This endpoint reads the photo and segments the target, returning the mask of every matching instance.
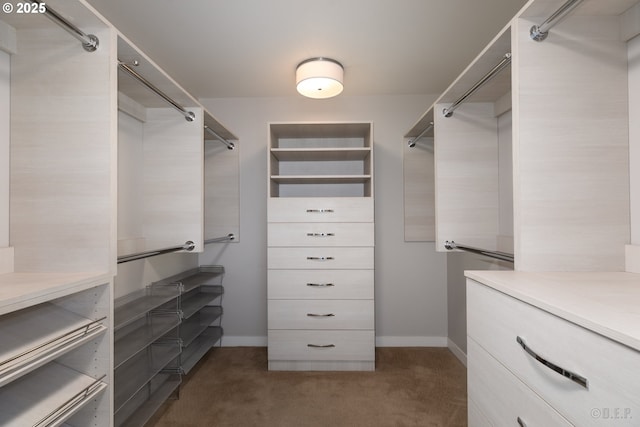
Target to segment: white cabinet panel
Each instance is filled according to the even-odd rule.
[[[333,330],[338,329],[365,330],[374,328],[374,305],[373,300],[269,300],[268,307],[268,329],[318,329]]]
[[[372,222],[374,217],[373,198],[369,197],[362,197],[358,198],[348,197],[341,198],[321,197],[316,198],[270,198],[268,201],[268,222]]]
[[[374,270],[272,270],[268,270],[268,299],[374,299]]]
[[[273,269],[373,269],[374,265],[374,252],[373,248],[351,248],[332,247],[328,248],[268,248],[268,268]]]
[[[277,330],[270,330],[268,335],[269,345],[269,360],[304,360],[329,361],[333,360],[340,361],[374,361],[374,353],[375,337],[373,331],[333,331]]]
[[[302,247],[306,246],[310,247],[317,246],[374,246],[374,223],[270,223],[268,226],[268,240],[270,246],[285,246]]]
[[[512,375],[506,368],[497,361],[471,338],[468,342],[467,356],[468,360],[468,397],[482,409],[482,415],[488,418],[488,425],[508,425],[517,426],[519,418],[525,426],[570,426],[571,424],[523,383]],[[483,419],[469,411],[469,426],[482,425]]]

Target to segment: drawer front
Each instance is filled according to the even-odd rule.
[[[374,299],[374,270],[268,270],[268,298],[273,299]]]
[[[471,280],[467,280],[467,313],[468,335],[478,343],[573,424],[584,426],[602,425],[603,418],[615,417],[616,425],[632,425],[640,416],[640,385],[637,380],[640,369],[640,353],[586,329]],[[528,346],[531,351],[553,364],[587,379],[588,389],[558,373],[534,358],[517,341],[517,336]]]
[[[371,247],[364,248],[344,247],[311,248],[307,247],[293,248],[269,248],[268,249],[268,269],[374,269],[374,249]]]
[[[333,361],[375,361],[375,337],[373,331],[323,331],[268,330],[268,360]]]
[[[336,246],[374,246],[374,223],[268,223],[268,242],[269,246],[291,246],[295,247]]]
[[[374,300],[268,300],[268,329],[330,329],[339,330],[344,329],[363,330],[374,329]]]
[[[373,222],[374,218],[374,212],[373,199],[369,197],[355,197],[326,198],[321,197],[317,198],[268,198],[268,222]]]
[[[493,425],[498,426],[518,426],[518,419],[526,426],[570,426],[572,425],[557,412],[476,343],[473,339],[469,339],[467,348],[468,390],[469,403],[473,402],[477,412],[469,410],[469,426]]]

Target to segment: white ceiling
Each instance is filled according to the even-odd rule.
[[[295,96],[295,67],[304,59],[317,56],[331,57],[341,62],[345,69],[345,95],[359,96],[374,95],[438,94],[444,90],[524,4],[525,0],[191,0],[87,0],[126,36],[197,98]]]

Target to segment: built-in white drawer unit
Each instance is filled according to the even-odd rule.
[[[374,263],[374,247],[325,247],[316,248],[302,247],[298,248],[278,247],[270,247],[268,250],[268,269],[373,269]]]
[[[373,361],[375,356],[375,338],[373,330],[367,331],[356,331],[350,330],[344,331],[322,330],[269,330],[269,344],[268,352],[270,360],[299,361]]]
[[[374,299],[374,270],[268,270],[268,299]]]
[[[603,426],[603,417],[615,417],[616,425],[637,425],[637,420],[640,416],[640,387],[637,382],[640,369],[640,352],[541,309],[472,280],[467,281],[467,315],[469,343],[476,342],[515,376],[512,381],[521,381],[542,398],[573,424],[581,426]],[[475,360],[475,353],[469,352],[470,379],[479,374],[476,370],[489,369]],[[490,386],[493,391],[501,387],[494,382]]]
[[[375,238],[373,186],[373,140],[371,123],[270,123],[269,127],[268,192],[268,354],[270,370],[373,370],[375,366],[374,251]]]
[[[319,246],[374,246],[374,223],[270,223],[268,226],[268,240],[270,246],[312,247]]]
[[[507,426],[570,426],[570,423],[522,382],[514,377],[506,368],[488,353],[478,344],[473,339],[469,339],[467,348],[468,364],[468,393],[470,405],[481,414],[480,420],[487,419],[486,423],[479,422],[478,425]],[[469,425],[476,426],[475,422]]]
[[[268,203],[268,222],[373,222],[374,218],[373,198],[369,197],[326,197],[315,198],[298,197],[294,198],[269,198]]]
[[[268,329],[325,329],[330,330],[351,329],[355,330],[362,329],[374,329],[374,300],[273,300],[268,301]]]

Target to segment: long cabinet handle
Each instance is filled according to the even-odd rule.
[[[334,317],[335,315],[336,314],[330,313],[319,314],[317,313],[307,313],[307,316],[310,317]]]
[[[305,258],[308,260],[321,261],[335,260],[334,259],[334,257],[317,257],[309,256]]]
[[[547,367],[565,377],[573,381],[588,390],[588,380],[584,377],[573,372],[565,369],[545,359],[540,356],[526,344],[524,340],[518,335],[516,340],[529,355],[542,364]]]
[[[333,287],[336,286],[332,283],[307,283],[306,286],[313,287]]]
[[[307,233],[307,236],[310,237],[331,237],[335,236],[335,233]]]
[[[307,347],[316,348],[333,348],[336,346],[333,344],[327,344],[323,345],[313,344],[307,344]]]
[[[526,423],[519,417],[517,417],[517,422],[520,427],[527,427]]]
[[[307,209],[306,212],[309,213],[332,213],[335,211],[332,209]]]

